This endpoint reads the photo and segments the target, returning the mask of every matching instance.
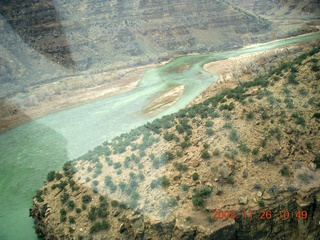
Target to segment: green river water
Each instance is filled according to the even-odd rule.
[[[128,92],[66,110],[54,113],[28,122],[7,130],[0,134],[0,240],[20,240],[37,239],[33,227],[33,220],[28,217],[29,209],[32,205],[32,197],[36,190],[42,186],[48,171],[60,169],[64,162],[68,161],[80,156],[105,141],[163,115],[173,113],[183,108],[211,84],[217,80],[217,76],[205,72],[201,67],[206,63],[250,52],[256,52],[320,38],[320,33],[287,39],[249,48],[225,52],[180,57],[159,68],[150,70],[146,72],[136,88]],[[147,118],[141,111],[155,97],[164,92],[169,88],[178,85],[186,85],[184,93],[177,103],[156,116]]]

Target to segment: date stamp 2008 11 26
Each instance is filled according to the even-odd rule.
[[[292,211],[286,210],[279,210],[276,212],[274,212],[270,210],[261,210],[257,211],[247,210],[242,211],[228,210],[219,210],[216,209],[212,210],[212,218],[216,220],[221,219],[245,219],[247,218],[252,219],[254,218],[264,220],[269,220],[273,218],[274,217],[279,217],[280,219],[284,219],[286,220],[294,218],[304,220],[308,218],[308,212],[305,210]]]

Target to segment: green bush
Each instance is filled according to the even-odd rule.
[[[90,231],[91,234],[94,233],[104,230],[109,229],[110,225],[108,222],[109,221],[103,220],[100,222],[96,222],[91,226]]]
[[[122,164],[120,162],[116,162],[115,164],[114,162],[114,169],[118,169],[122,167]]]
[[[204,159],[210,159],[211,156],[210,155],[208,151],[206,150],[204,150],[201,154],[201,158]]]
[[[193,173],[192,177],[193,181],[195,181],[199,180],[199,175],[196,171],[195,173]]]
[[[194,206],[199,207],[203,206],[204,205],[204,201],[203,198],[200,197],[195,195],[193,196],[192,197],[192,202]]]
[[[75,222],[75,218],[73,216],[69,216],[69,222],[70,224],[74,224]]]
[[[75,208],[75,204],[74,201],[70,200],[71,201],[68,201],[67,205],[69,210],[73,210]]]
[[[250,149],[246,146],[247,145],[243,143],[239,146],[241,147],[239,148],[241,152],[245,153],[249,153],[250,151]]]
[[[184,191],[188,191],[189,190],[189,186],[185,184],[181,184],[181,190]]]
[[[47,181],[50,182],[54,180],[55,178],[55,171],[50,171],[49,173],[48,171],[47,177]]]
[[[254,114],[251,110],[247,115],[246,118],[247,120],[251,120],[254,119]]]
[[[220,154],[220,153],[219,149],[215,148],[215,150],[213,152],[213,156],[219,156]]]
[[[179,171],[187,171],[188,169],[187,165],[183,163],[178,162],[174,162],[174,164],[173,164],[175,168]]]
[[[238,138],[237,131],[234,129],[232,129],[230,135],[229,134],[229,138],[231,141],[238,142],[239,140],[239,136]]]
[[[214,131],[210,128],[207,128],[205,132],[207,136],[213,136],[214,135]]]
[[[320,168],[320,154],[319,153],[315,155],[314,163],[315,163],[317,168]]]
[[[260,208],[261,206],[261,208],[265,207],[265,202],[262,200],[258,200],[257,202]]]
[[[291,73],[288,77],[288,82],[295,85],[299,84],[299,83],[296,79],[296,75],[293,73]]]
[[[212,127],[213,126],[213,122],[211,121],[206,121],[205,126],[208,127]]]
[[[90,203],[92,200],[91,196],[87,194],[85,195],[83,195],[82,198],[82,202],[85,203]]]
[[[158,179],[161,186],[164,187],[168,187],[170,185],[170,181],[169,180],[166,176],[161,176],[163,177],[159,177],[159,179]]]
[[[290,174],[288,166],[283,166],[281,170],[280,171],[281,175],[284,176],[289,176]]]
[[[313,117],[319,119],[320,119],[320,113],[314,113]]]

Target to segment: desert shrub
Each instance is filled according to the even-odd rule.
[[[58,171],[55,175],[55,179],[58,180],[59,180],[64,176],[60,173]]]
[[[207,136],[213,136],[214,135],[214,131],[210,128],[207,128],[205,132]]]
[[[283,166],[280,171],[281,175],[284,176],[289,176],[290,173],[289,170],[288,166]]]
[[[150,184],[150,188],[153,189],[158,187],[159,186],[159,182],[156,180],[152,180],[152,182]]]
[[[174,162],[174,164],[173,164],[175,168],[179,171],[187,171],[188,169],[187,165],[183,163],[178,162]]]
[[[185,184],[181,184],[181,190],[184,191],[188,191],[189,190],[189,186]]]
[[[239,146],[241,147],[239,148],[241,152],[245,153],[249,153],[250,151],[250,149],[246,146],[247,145],[243,143]]]
[[[258,200],[257,202],[260,208],[261,206],[261,208],[265,207],[265,202],[262,200]]]
[[[108,229],[110,226],[111,225],[107,222],[109,221],[103,220],[100,222],[96,222],[91,226],[90,231],[91,234],[94,233],[104,230]]]
[[[315,155],[314,163],[315,163],[317,168],[320,168],[320,153],[319,153]]]
[[[62,204],[66,203],[67,202],[69,198],[69,194],[67,192],[63,192],[61,196],[60,195],[60,200]]]
[[[228,176],[226,179],[226,183],[229,184],[233,185],[235,181],[233,177],[234,176]]]
[[[141,173],[140,174],[139,172],[138,177],[141,181],[144,181],[145,180],[145,176]]]
[[[291,92],[286,86],[283,90],[283,91],[285,95],[289,95]]]
[[[135,178],[136,180],[136,174],[135,173],[131,171],[129,174],[130,179],[134,180]]]
[[[111,176],[106,176],[104,180],[104,182],[106,186],[111,186],[109,185],[113,184],[113,182]]]
[[[97,186],[99,183],[99,181],[95,180],[92,182],[93,186]]]
[[[47,181],[50,182],[54,180],[55,178],[55,171],[50,171],[49,173],[48,171],[47,177]]]
[[[244,178],[247,178],[248,176],[248,171],[246,170],[244,170],[242,174],[243,179]]]
[[[75,208],[75,204],[74,201],[70,200],[71,201],[68,201],[67,205],[69,210],[73,210]]]
[[[67,218],[66,216],[67,212],[63,207],[61,210],[60,208],[60,220],[61,222],[65,222]]]
[[[320,113],[314,113],[313,117],[319,119],[320,119]]]
[[[77,214],[81,213],[82,209],[81,211],[81,208],[77,208],[75,209],[76,213],[79,213]]]
[[[204,199],[198,196],[194,195],[192,197],[192,202],[194,206],[199,207],[204,205]]]
[[[115,162],[117,163],[114,163],[113,167],[114,165],[114,169],[118,169],[122,167],[122,164],[119,162]]]
[[[238,138],[237,131],[234,129],[232,129],[230,135],[229,134],[229,138],[231,141],[238,142],[239,140],[239,136]]]
[[[168,151],[164,154],[166,155],[166,159],[169,161],[174,159],[174,154]]]
[[[291,84],[293,84],[296,85],[300,83],[296,80],[296,75],[293,73],[291,73],[288,77],[288,82]]]
[[[312,143],[309,141],[307,141],[306,144],[306,146],[308,150],[312,150]]]
[[[138,200],[140,198],[140,194],[135,190],[131,192],[131,198],[135,200]]]
[[[73,216],[69,216],[69,222],[70,224],[74,224],[75,222],[75,218]]]
[[[37,190],[35,196],[37,201],[39,202],[43,202],[44,201],[42,197],[43,191],[41,190]]]
[[[190,146],[190,143],[187,141],[183,141],[181,144],[181,148],[184,149]]]
[[[284,104],[285,103],[287,108],[292,109],[294,108],[294,104],[293,100],[289,98],[285,98],[284,100]]]
[[[193,181],[195,181],[199,180],[199,175],[196,171],[195,173],[193,173],[192,177]]]
[[[201,154],[201,158],[204,159],[209,159],[211,157],[208,151],[206,150],[204,150]]]
[[[213,122],[211,121],[206,121],[205,126],[208,127],[212,127],[213,126]]]
[[[170,181],[169,180],[166,176],[163,176],[158,178],[159,182],[162,187],[168,187],[170,185]]]
[[[254,119],[254,112],[250,111],[246,116],[247,121],[248,120],[250,120]]]
[[[177,158],[178,157],[182,157],[183,155],[183,153],[181,151],[177,150],[176,153]]]
[[[320,69],[318,65],[317,64],[313,64],[311,67],[311,70],[315,72],[318,72]]]
[[[215,150],[213,152],[213,156],[219,156],[220,154],[220,153],[219,149],[215,148]]]
[[[254,155],[257,155],[259,151],[259,149],[258,148],[254,148],[252,151],[253,156]]]
[[[227,129],[231,129],[232,128],[232,124],[230,122],[226,122],[223,127]]]
[[[259,183],[255,183],[253,187],[254,190],[261,190],[262,189],[262,185]]]
[[[168,205],[171,207],[177,206],[178,204],[178,202],[176,198],[170,198],[168,201]]]
[[[90,203],[92,200],[91,196],[87,194],[85,195],[83,195],[82,198],[82,202],[85,203]]]

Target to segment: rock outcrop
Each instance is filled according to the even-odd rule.
[[[222,217],[214,220],[211,227],[191,224],[188,220],[182,222],[173,216],[163,221],[151,219],[138,211],[127,208],[122,209],[108,201],[109,207],[107,216],[108,224],[112,225],[108,230],[95,233],[88,229],[88,225],[79,218],[75,220],[77,224],[68,224],[60,223],[66,227],[58,226],[56,221],[51,215],[51,203],[53,208],[55,202],[49,203],[45,197],[44,202],[38,202],[34,197],[34,204],[32,209],[30,209],[30,216],[34,219],[36,232],[39,237],[45,239],[82,239],[86,239],[95,235],[95,239],[119,239],[123,240],[128,239],[173,239],[171,240],[190,239],[204,240],[211,239],[223,239],[232,240],[237,239],[241,240],[250,239],[304,239],[308,240],[319,239],[320,235],[319,220],[320,222],[320,193],[319,188],[316,192],[310,189],[310,191],[297,194],[288,195],[286,199],[278,201],[274,198],[274,203],[264,209],[255,211],[245,208],[239,211],[236,219],[226,217]],[[99,195],[92,193],[93,199],[97,199]],[[120,220],[119,216],[125,216]],[[81,189],[83,191],[89,191]]]

